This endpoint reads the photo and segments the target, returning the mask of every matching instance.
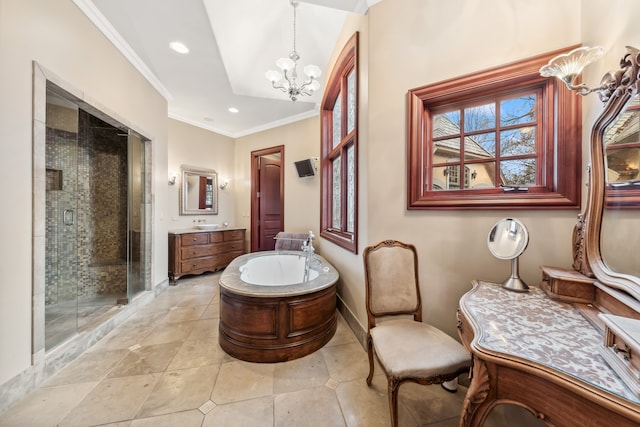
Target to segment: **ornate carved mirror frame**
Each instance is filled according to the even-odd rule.
[[[606,128],[619,116],[631,99],[640,93],[640,50],[627,46],[627,51],[620,61],[620,69],[606,73],[601,80],[600,100],[605,103],[603,110],[593,125],[590,139],[591,171],[587,200],[584,215],[580,216],[574,232],[574,269],[587,276],[596,277],[598,288],[637,311],[640,306],[640,277],[611,270],[603,260],[600,245],[603,214],[606,202],[606,152],[604,136]]]

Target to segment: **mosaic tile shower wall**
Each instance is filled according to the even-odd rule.
[[[78,298],[79,302],[99,295],[112,295],[119,297],[126,295],[127,280],[126,272],[127,228],[127,137],[119,135],[119,130],[81,110],[78,119],[77,133],[68,130],[68,111],[48,115],[46,162],[47,168],[47,217],[46,286],[45,305]],[[72,221],[69,211],[74,210]]]

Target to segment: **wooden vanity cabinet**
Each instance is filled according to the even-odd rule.
[[[171,285],[175,285],[180,277],[186,275],[196,275],[208,272],[212,272],[223,269],[235,258],[245,253],[245,229],[184,232],[168,233],[169,256],[169,277]]]

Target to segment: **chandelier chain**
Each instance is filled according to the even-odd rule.
[[[296,16],[297,2],[293,1],[292,0],[293,10],[293,51],[296,52]]]

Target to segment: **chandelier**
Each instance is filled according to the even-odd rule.
[[[287,58],[281,58],[276,61],[276,65],[283,71],[270,70],[265,73],[265,77],[272,83],[273,88],[278,89],[288,94],[288,95],[294,103],[300,96],[309,96],[321,87],[318,78],[321,74],[321,70],[318,66],[310,64],[305,66],[303,69],[306,79],[302,84],[298,85],[297,61],[301,58],[296,49],[296,9],[299,3],[299,0],[289,0],[293,8],[293,49]]]

